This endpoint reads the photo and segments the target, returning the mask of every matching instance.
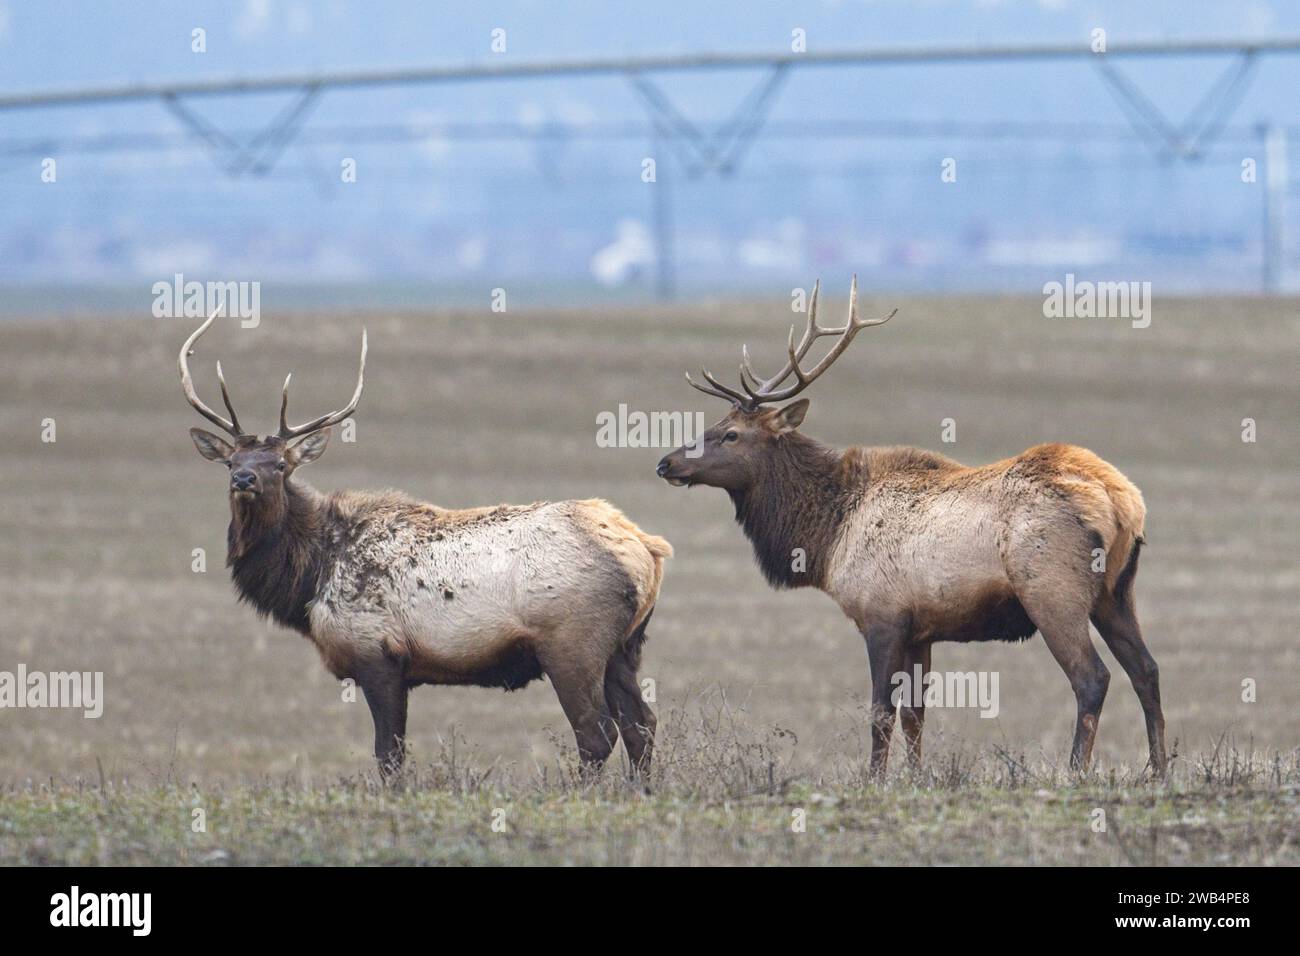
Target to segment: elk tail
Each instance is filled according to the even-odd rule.
[[[1133,583],[1137,570],[1140,553],[1145,539],[1139,536],[1133,540],[1131,552],[1112,589],[1112,594],[1117,606],[1122,607],[1131,606],[1131,599]]]
[[[642,543],[652,555],[658,560],[672,557],[674,553],[673,547],[665,538],[643,532],[638,529],[639,537]]]
[[[644,532],[635,527],[635,534],[651,557],[653,564],[652,578],[642,603],[629,628],[627,640],[630,644],[634,643],[638,646],[645,640],[645,627],[657,601],[664,574],[664,561],[673,555],[673,548],[665,538]]]
[[[624,650],[631,660],[639,663],[641,649],[645,642],[647,627],[654,610],[653,604],[627,636],[624,643]]]
[[[627,596],[635,610],[623,636],[627,642],[639,633],[644,638],[643,626],[658,599],[664,572],[664,561],[673,555],[673,548],[665,538],[643,531],[620,511],[601,498],[575,502],[575,507],[585,516],[584,523],[593,537],[607,547],[620,563],[631,580],[632,587]]]
[[[1126,593],[1136,572],[1138,553],[1145,540],[1144,534],[1145,508],[1141,493],[1136,486],[1116,470],[1110,469],[1112,473],[1103,476],[1103,483],[1113,510],[1116,532],[1106,557],[1106,580],[1107,590],[1116,595]]]

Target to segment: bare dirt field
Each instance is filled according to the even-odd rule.
[[[864,782],[866,663],[861,637],[826,597],[811,591],[776,593],[764,584],[722,491],[673,489],[653,476],[661,448],[597,448],[596,415],[618,409],[703,410],[711,423],[725,408],[685,385],[684,368],[734,369],[744,340],[761,368],[778,364],[790,315],[778,302],[561,312],[266,315],[255,330],[221,321],[192,361],[200,394],[217,405],[214,359],[221,357],[241,419],[261,432],[273,426],[283,374],[295,369],[292,418],[310,418],[347,401],[362,323],[369,327],[370,356],[354,444],[337,440],[302,476],[318,487],[396,487],[448,507],[599,495],[677,547],[650,630],[642,676],[654,678],[665,741],[663,778],[650,798],[607,780],[587,793],[566,782],[572,738],[548,683],[515,692],[421,687],[412,694],[408,731],[416,770],[404,793],[378,793],[369,780],[371,724],[364,702],[347,703],[308,642],[237,605],[224,566],[226,472],[196,455],[186,429],[202,423],[181,397],[174,357],[196,320],[146,318],[6,320],[0,324],[0,669],[104,671],[104,716],[52,710],[0,710],[0,861],[323,861],[599,862],[1297,862],[1297,747],[1300,743],[1300,415],[1300,313],[1291,299],[1157,299],[1149,329],[1118,319],[1044,319],[1039,298],[864,298],[863,313],[901,309],[889,326],[867,331],[814,389],[805,431],[834,444],[914,444],[977,464],[1047,441],[1077,442],[1114,463],[1143,489],[1150,516],[1136,595],[1146,638],[1160,665],[1169,739],[1179,751],[1171,784],[1140,783],[1146,745],[1139,705],[1121,669],[1097,642],[1113,675],[1091,778],[1078,784],[1062,772],[1075,718],[1069,685],[1042,643],[937,646],[934,667],[1000,673],[1000,715],[984,720],[973,710],[932,711],[926,720],[927,772],[877,787]],[[1130,841],[1089,831],[1089,808],[1114,805],[1129,813]],[[230,811],[206,834],[192,834],[188,811],[197,796]],[[493,843],[490,810],[518,803],[506,838]],[[809,841],[790,833],[790,807],[809,807]],[[192,571],[193,548],[206,550],[207,572]],[[956,421],[956,443],[940,441],[945,418]],[[42,442],[43,419],[55,420],[57,441]],[[1245,418],[1255,420],[1257,441],[1242,442]]]

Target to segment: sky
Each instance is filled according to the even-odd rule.
[[[870,288],[1033,290],[1067,272],[1098,279],[1150,280],[1180,291],[1257,289],[1262,279],[1266,177],[1243,182],[1244,162],[1264,164],[1263,126],[1294,125],[1300,54],[1262,56],[1222,134],[1196,161],[1172,159],[1149,137],[1137,137],[1096,65],[1082,61],[793,69],[776,92],[765,125],[729,174],[698,170],[688,143],[654,136],[644,100],[626,77],[574,77],[327,91],[314,103],[300,134],[264,172],[235,174],[159,101],[0,112],[0,281],[18,302],[24,289],[133,289],[180,273],[200,281],[256,280],[301,297],[311,288],[354,288],[361,297],[436,288],[455,298],[514,282],[556,295],[638,296],[760,289],[823,273],[857,271]],[[1112,45],[1146,40],[1300,37],[1300,5],[1264,0],[1229,3],[1078,3],[1067,0],[920,0],[913,2],[448,3],[239,0],[232,2],[0,2],[0,94],[304,72],[706,52],[788,52],[798,30],[809,50],[1050,42],[1086,45],[1098,28]],[[1124,60],[1116,65],[1176,125],[1235,61],[1226,57]],[[657,74],[650,79],[683,117],[713,132],[765,78],[763,70]],[[238,141],[247,141],[294,101],[294,93],[186,100],[185,108]],[[1289,288],[1293,271],[1284,228],[1277,284]],[[1291,175],[1272,208],[1284,220],[1299,177]],[[655,181],[645,182],[646,159],[655,160]]]

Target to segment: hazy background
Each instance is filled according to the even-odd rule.
[[[1161,668],[1169,732],[1189,769],[1227,733],[1244,748],[1290,752],[1300,735],[1296,594],[1300,520],[1296,300],[1258,295],[1263,184],[1240,181],[1242,158],[1263,159],[1254,123],[1293,124],[1300,56],[1266,55],[1220,142],[1198,163],[1164,161],[1129,126],[1090,62],[793,70],[737,173],[688,178],[678,155],[659,145],[659,182],[641,182],[642,161],[655,148],[644,109],[624,78],[518,81],[328,92],[268,175],[230,177],[160,103],[0,112],[0,496],[0,669],[105,671],[105,717],[30,710],[0,712],[0,780],[115,774],[223,778],[314,768],[325,774],[369,768],[370,720],[363,704],[346,702],[308,644],[238,606],[224,567],[226,473],[196,456],[185,430],[199,422],[176,385],[176,353],[195,320],[152,316],[153,283],[172,279],[261,282],[261,325],[218,322],[193,360],[198,393],[215,405],[220,357],[243,423],[261,433],[275,420],[278,383],[293,368],[295,418],[316,415],[347,401],[363,323],[372,343],[355,444],[336,441],[308,478],[321,489],[394,486],[449,507],[604,495],[675,546],[645,657],[667,735],[690,723],[701,694],[725,693],[814,773],[861,755],[867,668],[861,638],[825,596],[768,589],[721,492],[674,490],[653,476],[661,448],[597,448],[596,415],[619,407],[721,414],[725,406],[688,389],[681,372],[702,362],[733,374],[744,341],[763,370],[780,361],[793,289],[822,276],[828,322],[844,315],[850,272],[862,275],[864,315],[899,308],[897,320],[863,335],[815,389],[806,430],[830,442],[931,446],[973,465],[1049,440],[1084,444],[1111,461],[1143,488],[1150,514],[1138,590],[1143,626]],[[806,29],[810,48],[1053,41],[1083,45],[1098,26],[1110,41],[1300,35],[1300,9],[1281,3],[924,3],[362,4],[278,2],[22,4],[0,0],[0,93],[302,71],[491,62],[490,30],[504,27],[512,60],[788,49],[791,29]],[[1001,673],[1002,715],[938,712],[926,725],[931,760],[996,746],[1059,762],[1067,752],[1076,709],[1066,681],[1042,643],[942,646],[935,666]],[[455,727],[490,758],[546,764],[570,738],[550,686],[540,682],[512,696],[479,689],[423,689],[413,696],[410,735],[421,760]],[[1044,318],[1042,286],[1066,275],[1153,283],[1152,321]],[[1119,64],[1170,117],[1182,118],[1231,62],[1224,58]],[[656,76],[683,114],[710,128],[724,121],[762,72]],[[1105,650],[1113,678],[1097,751],[1101,766],[1140,769],[1146,750],[1137,699]],[[293,99],[292,95],[193,100],[208,121],[245,140]],[[654,197],[669,191],[679,301],[654,305]],[[932,124],[1009,124],[1016,136],[934,133]],[[812,121],[821,132],[856,123],[855,136],[803,136]],[[192,28],[207,29],[207,54],[190,53]],[[508,312],[488,310],[494,288],[508,290]],[[940,182],[943,158],[958,160],[957,182]],[[357,183],[339,181],[345,157],[357,159]],[[44,158],[57,159],[57,182],[40,181]],[[1259,682],[1258,702],[1241,700],[1245,679]],[[1245,418],[1257,422],[1258,441],[1241,441]],[[57,442],[41,441],[46,418],[57,422]]]
[[[1175,161],[1135,135],[1096,67],[1085,61],[794,69],[779,90],[765,126],[732,174],[688,175],[677,147],[654,140],[646,109],[625,77],[496,81],[324,92],[297,138],[265,175],[227,176],[193,134],[158,102],[0,112],[0,307],[11,312],[146,308],[151,283],[182,271],[188,278],[261,280],[264,304],[327,306],[484,302],[493,287],[510,287],[520,304],[650,296],[655,291],[654,189],[666,191],[679,293],[778,292],[822,275],[860,273],[867,289],[1038,291],[1068,270],[1083,277],[1154,281],[1160,291],[1255,290],[1261,285],[1262,153],[1258,124],[1293,124],[1300,55],[1266,55],[1218,141],[1196,162]],[[735,1],[614,4],[478,3],[241,1],[184,3],[0,3],[0,93],[313,71],[696,52],[789,51],[792,29],[806,30],[808,49],[1047,42],[1086,45],[1093,28],[1105,28],[1110,46],[1142,40],[1277,37],[1300,33],[1300,8],[1280,1],[1123,3],[1015,0],[772,3]],[[1123,60],[1117,65],[1176,124],[1232,63],[1223,57]],[[710,130],[722,124],[764,74],[752,70],[654,75],[682,115]],[[192,99],[189,108],[244,142],[294,99],[292,93]],[[1261,163],[1261,183],[1241,183],[1241,160]],[[659,160],[657,186],[640,181],[646,156]],[[45,157],[58,160],[57,184],[39,179]],[[957,159],[958,182],[940,182],[940,163]],[[339,181],[343,158],[357,160],[357,182]],[[206,29],[207,53],[190,52],[194,27]],[[492,29],[506,29],[507,52],[490,52]]]

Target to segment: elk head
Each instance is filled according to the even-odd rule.
[[[230,473],[229,491],[232,509],[250,511],[272,520],[285,514],[288,482],[297,467],[315,460],[323,453],[329,438],[329,428],[354,414],[362,394],[368,337],[363,329],[358,380],[351,400],[346,407],[297,426],[289,426],[286,418],[290,373],[283,385],[279,430],[275,435],[256,436],[242,430],[230,399],[221,366],[217,362],[217,375],[229,420],[212,410],[197,397],[187,361],[198,338],[210,327],[217,315],[215,310],[204,323],[192,333],[181,348],[178,359],[181,382],[186,398],[196,411],[229,434],[234,443],[201,428],[190,428],[190,435],[203,458],[226,465]]]
[[[764,406],[794,398],[828,369],[845,350],[860,330],[886,323],[898,310],[880,319],[859,320],[857,316],[857,288],[855,275],[851,286],[848,323],[841,327],[826,328],[817,324],[819,281],[815,284],[809,304],[806,329],[796,347],[794,326],[789,330],[787,363],[771,378],[761,379],[752,368],[747,348],[742,346],[741,391],[722,384],[705,369],[700,370],[707,384],[696,383],[687,372],[686,381],[699,391],[732,402],[732,411],[702,435],[696,445],[679,448],[664,457],[658,464],[657,474],[675,486],[701,484],[738,492],[750,487],[769,460],[771,451],[802,424],[810,402],[806,397],[778,409]],[[811,369],[805,372],[800,365],[816,339],[832,335],[839,337],[827,354]],[[783,385],[793,375],[794,382]]]

